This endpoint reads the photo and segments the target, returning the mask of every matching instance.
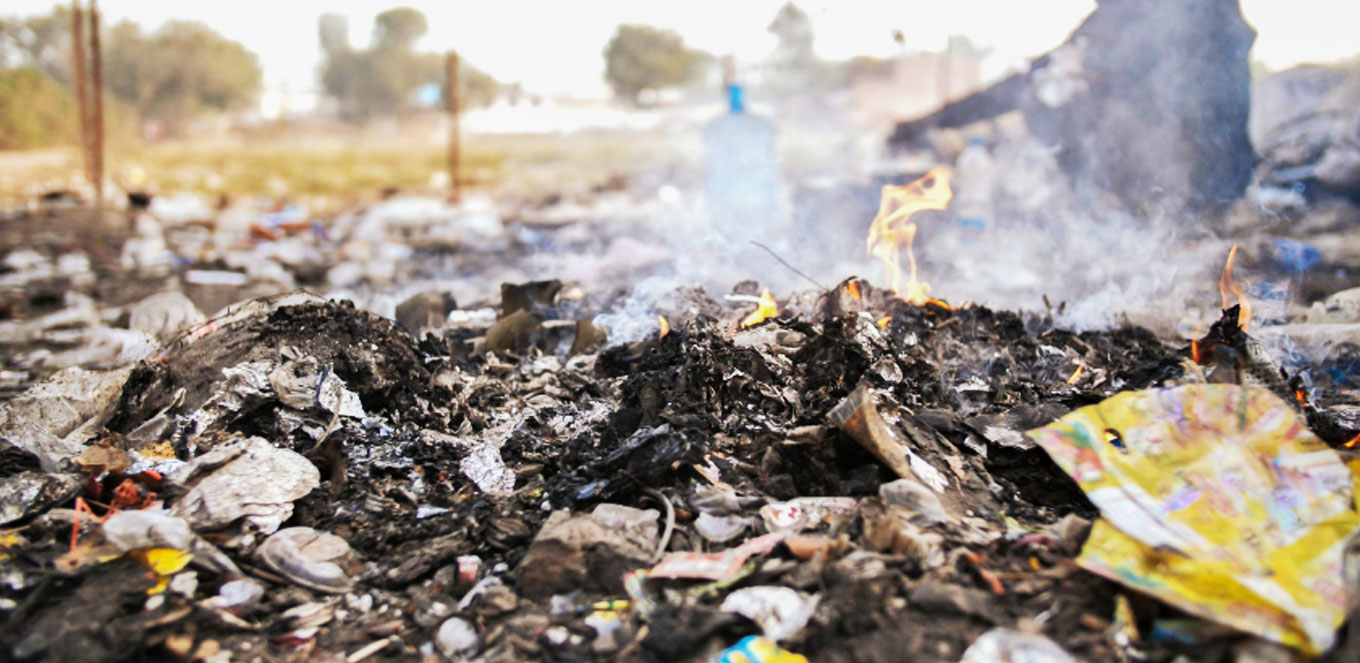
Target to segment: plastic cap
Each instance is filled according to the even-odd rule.
[[[733,113],[740,113],[745,111],[743,89],[741,85],[735,84],[728,85],[729,110]]]

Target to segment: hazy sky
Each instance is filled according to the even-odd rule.
[[[168,18],[200,20],[259,54],[268,87],[313,88],[319,56],[316,33],[316,17],[327,10],[348,15],[354,44],[367,45],[374,15],[394,6],[413,6],[426,14],[431,30],[419,46],[428,50],[458,49],[468,61],[506,82],[520,81],[534,91],[603,94],[601,51],[619,22],[645,23],[676,30],[694,47],[752,62],[767,53],[774,42],[765,27],[785,0],[451,0],[438,1],[352,0],[341,3],[317,0],[233,0],[227,3],[192,0],[105,0],[99,4],[109,22],[127,18],[153,29]],[[993,50],[984,72],[994,76],[1056,45],[1095,7],[1091,0],[804,0],[797,3],[813,17],[817,52],[826,59],[842,59],[861,54],[884,56],[898,51],[891,32],[901,29],[911,50],[940,49],[949,34],[962,34]],[[1360,25],[1360,3],[1355,0],[1240,0],[1245,15],[1259,33],[1253,56],[1276,70],[1301,62],[1337,60],[1360,52],[1354,26]],[[56,3],[46,0],[8,0],[0,13],[25,14],[48,12]]]

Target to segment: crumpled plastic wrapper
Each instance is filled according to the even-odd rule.
[[[201,433],[207,430],[220,419],[231,413],[239,412],[250,404],[259,402],[274,395],[269,379],[274,364],[266,361],[254,361],[240,364],[222,369],[223,380],[221,389],[207,400],[192,416],[197,430]]]
[[[268,379],[276,397],[286,406],[299,410],[305,410],[317,406],[335,414],[353,418],[364,418],[366,414],[359,396],[349,389],[342,378],[335,374],[331,366],[322,364],[314,357],[303,355],[295,349],[286,347],[281,354],[291,359],[272,369]]]
[[[760,625],[764,635],[772,640],[780,641],[793,637],[806,625],[818,605],[820,597],[816,595],[807,595],[791,588],[779,586],[754,586],[740,589],[729,594],[720,606],[722,611],[740,614]]]
[[[480,444],[471,448],[460,464],[460,470],[485,494],[508,494],[514,491],[515,477],[514,472],[505,466],[497,445],[489,444]]]
[[[337,561],[349,557],[351,550],[349,544],[341,537],[307,527],[292,527],[275,532],[259,547],[257,554],[266,566],[298,584],[324,593],[343,593],[353,589],[353,582]]]
[[[315,465],[297,452],[275,447],[261,438],[251,438],[241,442],[218,447],[189,462],[169,477],[170,482],[192,487],[174,506],[171,513],[187,520],[195,531],[215,530],[243,518],[259,532],[266,534],[273,533],[292,514],[294,502],[320,485],[320,474]]]
[[[1216,384],[1201,384],[1118,394],[1100,403],[1080,409],[1050,425],[1027,433],[1078,483],[1104,516],[1094,526],[1078,561],[1082,567],[1156,597],[1187,612],[1317,655],[1331,647],[1346,613],[1346,589],[1343,579],[1343,548],[1360,526],[1354,496],[1358,474],[1309,430],[1287,403],[1263,388]]]
[[[120,511],[112,515],[103,523],[102,528],[106,538],[113,546],[124,552],[138,549],[155,548],[189,549],[192,541],[192,533],[189,525],[184,519],[174,516],[159,507],[153,509]]]
[[[59,372],[0,406],[0,430],[5,431],[6,437],[17,446],[37,456],[44,471],[51,472],[62,470],[63,461],[83,451],[86,440],[93,437],[119,399],[123,386],[131,372],[130,368],[105,371],[88,371],[71,367]]]
[[[1047,637],[1006,628],[996,627],[981,635],[966,651],[958,663],[1077,663],[1076,659]]]

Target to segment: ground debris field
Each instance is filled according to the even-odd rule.
[[[392,319],[302,291],[242,301],[164,341],[154,354],[122,368],[61,370],[4,403],[0,504],[5,519],[0,566],[4,657],[12,660],[359,661],[363,660],[620,661],[727,660],[960,661],[1068,661],[1053,643],[1084,661],[1229,661],[1254,641],[1079,567],[1075,561],[1099,511],[1073,479],[1024,433],[1124,391],[1212,382],[1255,384],[1293,400],[1323,441],[1340,448],[1356,434],[1355,409],[1338,389],[1315,403],[1253,350],[1232,309],[1200,342],[1168,342],[1139,327],[1072,333],[1045,316],[939,303],[910,304],[858,277],[763,304],[751,282],[720,299],[698,289],[679,291],[643,333],[621,342],[589,321],[625,294],[583,293],[554,280],[503,285],[500,300],[445,312],[443,298],[416,299],[441,321],[417,335]]]

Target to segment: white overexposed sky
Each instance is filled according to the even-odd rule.
[[[734,54],[739,62],[757,60],[769,52],[774,41],[765,29],[785,0],[449,0],[438,1],[352,0],[341,3],[318,0],[234,0],[228,3],[193,0],[108,0],[98,3],[108,22],[129,18],[152,30],[170,18],[202,21],[259,55],[267,87],[313,88],[320,56],[316,30],[317,16],[330,11],[349,17],[352,41],[358,46],[367,44],[375,14],[396,6],[412,6],[427,15],[431,30],[418,46],[425,50],[457,49],[467,61],[505,82],[522,82],[529,90],[546,93],[563,92],[594,96],[604,93],[602,50],[619,23],[642,23],[675,30],[692,46],[720,55]],[[994,77],[1055,46],[1095,7],[1091,0],[804,0],[796,3],[813,18],[818,55],[829,60],[860,55],[888,56],[900,50],[891,38],[894,29],[904,33],[908,50],[940,49],[950,34],[962,34],[992,51],[983,74]],[[1360,1],[1344,0],[1240,0],[1244,15],[1259,33],[1252,56],[1277,70],[1302,62],[1333,61],[1360,53],[1354,27],[1360,24]],[[8,0],[0,13],[24,15],[51,11],[52,0]]]

